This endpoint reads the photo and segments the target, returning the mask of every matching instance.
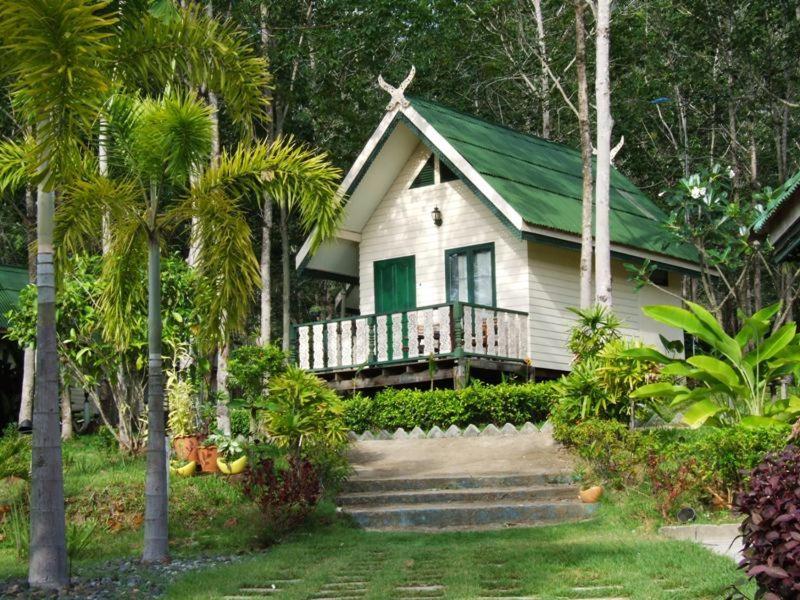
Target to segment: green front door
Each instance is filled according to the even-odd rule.
[[[415,280],[415,256],[409,256],[374,262],[375,304],[375,313],[402,312],[416,307]]]

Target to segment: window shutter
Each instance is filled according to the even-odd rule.
[[[410,188],[416,188],[433,185],[434,181],[434,156],[431,155],[420,172],[411,184]]]

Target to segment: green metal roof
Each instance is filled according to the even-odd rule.
[[[775,197],[765,209],[764,213],[756,220],[755,229],[757,232],[762,230],[779,208],[800,186],[800,170],[777,189]]]
[[[582,162],[580,152],[567,146],[515,131],[445,107],[429,101],[408,97],[414,109],[440,133],[526,221],[532,225],[577,235],[581,235],[582,201]],[[612,167],[610,230],[613,243],[693,262],[698,259],[694,248],[674,242],[662,227],[668,216],[624,176]]]
[[[26,268],[8,266],[0,265],[0,330],[6,329],[8,325],[6,313],[16,307],[18,303],[19,291],[28,284],[28,273]]]

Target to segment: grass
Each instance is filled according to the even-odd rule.
[[[632,530],[631,514],[624,515],[610,503],[605,503],[598,519],[583,523],[525,529],[509,529],[495,532],[422,534],[365,532],[338,524],[322,530],[299,532],[264,555],[233,565],[182,577],[168,589],[167,598],[217,598],[238,592],[243,587],[267,588],[274,584],[282,590],[269,596],[289,600],[324,595],[326,584],[355,580],[362,581],[367,592],[362,598],[391,598],[404,596],[401,587],[419,585],[442,585],[446,598],[474,598],[502,595],[517,597],[535,596],[543,599],[605,597],[640,599],[722,599],[733,583],[752,592],[730,559],[712,554],[693,543],[669,541],[640,529]],[[300,579],[288,585],[282,581]]]
[[[171,583],[167,593],[169,598],[214,598],[237,593],[242,586],[267,587],[274,583],[286,589],[271,596],[288,599],[310,597],[325,585],[347,576],[366,582],[366,598],[395,598],[398,587],[424,583],[444,586],[446,598],[474,598],[506,590],[509,596],[535,595],[541,598],[586,598],[593,596],[636,598],[721,598],[732,584],[742,584],[743,576],[729,559],[713,555],[695,544],[665,540],[654,533],[660,521],[648,495],[637,492],[612,494],[603,504],[596,519],[580,524],[479,533],[414,534],[362,532],[335,515],[332,505],[323,503],[311,523],[276,543],[263,526],[260,515],[234,484],[220,477],[196,477],[186,479],[172,478],[170,485],[170,534],[172,555],[229,554],[269,548],[236,564],[187,575]],[[140,556],[142,541],[144,458],[124,458],[100,436],[87,436],[64,444],[65,487],[68,520],[77,537],[90,530],[90,542],[79,550],[73,561],[74,573],[83,576],[103,575],[103,565],[109,559]],[[27,564],[17,557],[8,526],[0,543],[0,579],[25,576]],[[0,500],[18,492],[0,488]],[[294,585],[281,584],[285,579],[302,579]],[[596,587],[597,594],[573,589]]]
[[[123,456],[100,436],[82,436],[63,445],[64,480],[68,527],[74,529],[74,537],[79,538],[82,533],[93,528],[91,540],[72,560],[73,570],[82,574],[91,574],[106,560],[141,555],[143,530],[145,457],[132,458]],[[176,556],[210,553],[218,554],[233,553],[263,548],[273,540],[260,524],[260,516],[254,506],[244,498],[237,486],[222,477],[200,476],[189,478],[170,477],[170,536],[171,552]],[[25,576],[28,564],[18,558],[8,527],[3,527],[0,545],[0,579]],[[19,486],[0,486],[0,501],[18,500],[22,492]]]

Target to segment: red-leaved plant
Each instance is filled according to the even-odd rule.
[[[741,530],[744,543],[743,560],[740,565],[750,578],[755,578],[760,588],[758,598],[765,600],[776,600],[800,597],[800,449],[790,444],[782,452],[768,455],[752,472],[745,490],[738,495],[734,504],[735,508],[746,517],[742,523]]]
[[[301,523],[310,514],[321,498],[322,488],[319,476],[313,465],[307,460],[294,456],[284,459],[261,458],[253,463],[245,472],[242,484],[244,494],[258,505],[267,524],[275,531],[282,531],[290,529]]]

